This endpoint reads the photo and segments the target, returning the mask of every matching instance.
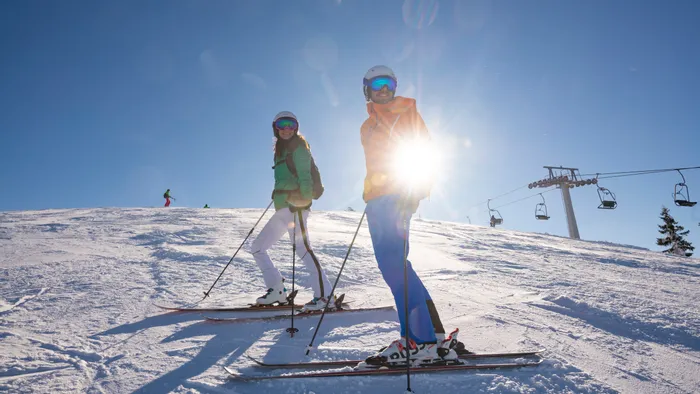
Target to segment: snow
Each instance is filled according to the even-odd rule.
[[[299,332],[292,339],[286,331],[291,321],[210,322],[197,313],[171,313],[156,307],[154,303],[172,305],[196,302],[211,285],[262,213],[262,209],[103,208],[10,212],[0,213],[0,392],[90,393],[161,392],[186,393],[405,393],[407,388],[405,376],[304,379],[243,382],[230,379],[222,367],[229,367],[243,374],[277,374],[289,371],[254,368],[247,354],[270,363],[361,358],[398,337],[398,324],[395,310],[326,315],[309,357],[305,355],[319,317],[294,319]],[[700,265],[697,259],[671,256],[635,247],[454,223],[413,220],[410,258],[432,295],[447,329],[460,327],[460,338],[472,352],[495,352],[546,348],[541,366],[511,370],[491,370],[411,376],[411,388],[417,393],[700,393]],[[367,227],[363,224],[338,286],[354,308],[392,304],[392,298],[376,266]],[[309,223],[312,245],[334,281],[360,217],[360,212],[312,212]],[[244,246],[201,307],[246,305],[264,292],[261,274]],[[287,278],[291,278],[291,245],[283,238],[270,253]],[[297,271],[300,302],[311,297],[306,271]],[[255,315],[251,313],[216,313],[223,317]]]

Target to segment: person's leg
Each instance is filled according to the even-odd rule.
[[[272,288],[278,285],[283,279],[282,275],[272,262],[267,251],[275,242],[277,242],[288,228],[292,220],[291,212],[287,209],[281,209],[272,216],[252,243],[250,250],[263,275],[266,288]]]
[[[311,278],[311,284],[315,298],[326,297],[330,295],[331,285],[328,279],[311,247],[307,224],[309,213],[308,209],[302,211],[298,211],[294,214],[295,218],[296,233],[293,228],[288,229],[290,240],[295,238],[297,255],[304,263]]]
[[[170,207],[169,206],[171,202],[169,198],[166,198],[166,201],[164,206],[166,207]]]
[[[445,330],[442,324],[438,313],[433,301],[430,297],[426,290],[426,302],[428,310],[430,315],[434,330],[436,334],[445,334]]]
[[[404,260],[407,256],[409,247],[408,243],[410,219],[410,214],[403,215],[398,204],[399,196],[384,196],[368,202],[367,211],[367,220],[378,265],[385,281],[389,285],[395,300],[401,326],[401,335],[405,336],[406,332],[404,287]],[[411,261],[406,260],[408,284],[409,337],[419,343],[427,343],[436,342],[435,331],[427,302],[428,292],[412,267]]]

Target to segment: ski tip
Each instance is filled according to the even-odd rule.
[[[247,354],[245,356],[250,360],[257,364],[258,365],[265,365],[264,363],[253,357]]]
[[[540,366],[543,362],[544,360],[540,358],[540,359],[529,361],[520,365],[520,367],[536,367]]]
[[[229,367],[225,366],[224,369],[228,374],[230,379],[232,379],[242,381],[246,381],[255,380],[253,377],[244,375],[233,369]]]
[[[188,309],[186,307],[170,306],[162,305],[154,303],[153,304],[153,305],[161,309],[168,311],[175,312],[180,312],[185,311]]]
[[[236,371],[226,366],[223,366],[224,370],[228,373],[230,378],[235,379],[243,379],[243,376],[241,375]]]

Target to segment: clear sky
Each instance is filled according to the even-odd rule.
[[[0,1],[0,211],[55,208],[163,206],[162,194],[168,187],[177,199],[173,207],[266,207],[273,186],[271,118],[282,109],[296,112],[323,177],[327,193],[313,205],[319,210],[362,209],[361,190],[365,168],[358,130],[366,115],[361,79],[368,68],[381,63],[393,68],[399,79],[398,95],[413,96],[445,158],[440,185],[419,211],[423,218],[487,224],[486,201],[546,176],[545,165],[579,168],[582,174],[698,166],[700,142],[700,3],[696,1],[443,1],[336,0],[262,1]],[[682,180],[677,172],[600,180],[616,195],[620,207],[612,211],[600,210],[595,186],[571,189],[581,237],[657,248],[654,244],[661,205],[670,206],[672,215],[691,232],[689,239],[700,249],[700,208],[677,208],[672,201],[673,186]],[[504,219],[503,228],[568,235],[560,191],[544,193],[551,220],[535,221],[534,210],[541,197],[526,187],[492,201]],[[684,172],[692,201],[700,198],[700,169]]]

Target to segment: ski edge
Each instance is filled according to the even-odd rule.
[[[403,368],[390,368],[363,370],[341,371],[327,371],[304,373],[300,373],[281,375],[247,375],[241,374],[228,367],[223,367],[232,379],[246,381],[256,381],[282,379],[309,378],[339,377],[362,376],[389,375],[403,374],[407,371]],[[535,367],[541,364],[542,360],[519,363],[505,363],[460,365],[411,368],[411,374],[428,373],[455,372],[471,370],[492,369],[510,369],[526,367]]]

